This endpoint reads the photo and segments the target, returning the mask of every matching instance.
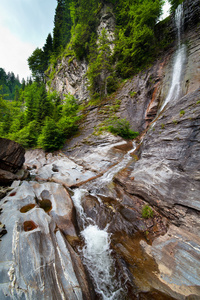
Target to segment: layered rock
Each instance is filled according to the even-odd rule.
[[[74,95],[77,99],[81,101],[86,100],[89,96],[89,94],[87,90],[87,80],[85,76],[86,75],[87,67],[87,63],[84,61],[81,62],[74,58],[70,56],[62,58],[61,62],[60,60],[56,66],[54,78],[51,83],[51,88],[58,91],[63,98],[64,96],[70,93],[70,94]]]
[[[21,168],[25,160],[24,155],[25,155],[25,151],[24,148],[17,143],[8,139],[0,138],[0,169],[2,169],[10,172],[14,172],[14,173]]]

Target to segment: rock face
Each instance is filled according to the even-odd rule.
[[[67,57],[59,61],[56,67],[56,72],[53,80],[51,84],[51,87],[55,90],[56,90],[60,93],[63,98],[65,94],[70,94],[74,95],[77,99],[81,101],[86,100],[89,96],[89,94],[87,90],[87,81],[85,77],[85,76],[87,69],[87,63],[83,61],[81,62],[71,57]]]
[[[7,185],[11,183],[15,180],[21,179],[25,179],[28,175],[28,172],[22,169],[23,164],[25,160],[25,149],[17,143],[8,139],[0,138],[0,184],[5,185]]]
[[[15,173],[21,168],[25,160],[24,155],[25,155],[25,151],[24,148],[17,143],[13,141],[6,139],[0,138],[0,169],[4,169],[3,170]]]
[[[62,97],[69,93],[75,96],[80,102],[89,99],[89,93],[87,88],[88,82],[86,75],[88,65],[86,61],[79,61],[75,58],[71,56],[67,56],[69,57],[63,58],[58,62],[56,67],[54,71],[55,73],[54,77],[50,84],[51,88],[58,91]],[[114,42],[115,22],[115,18],[113,13],[113,9],[112,5],[104,4],[98,15],[99,21],[99,25],[97,29],[98,36],[105,27],[107,32],[109,41],[111,42],[110,46],[112,51],[114,48]]]
[[[199,165],[199,149],[200,135],[199,130],[200,122],[199,118],[200,110],[200,89],[189,94],[168,106],[164,113],[149,130],[144,139],[138,153],[140,159],[132,165],[130,165],[130,177],[134,177],[133,181],[127,181],[127,178],[123,180],[121,176],[119,180],[125,184],[127,191],[132,194],[139,195],[147,200],[152,205],[156,206],[163,211],[163,214],[170,219],[177,225],[184,225],[199,234],[198,229],[200,207],[199,196],[200,185],[199,176],[200,172]],[[189,218],[192,223],[188,223]],[[173,110],[173,116],[171,113]]]

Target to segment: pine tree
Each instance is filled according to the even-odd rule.
[[[100,97],[101,98],[107,95],[107,93],[108,79],[112,71],[111,60],[110,61],[111,54],[110,43],[108,38],[107,31],[103,29],[99,38],[98,43],[97,54],[96,58],[93,56],[90,61],[89,69],[87,73],[89,81],[89,89],[91,93],[92,96],[99,95]]]
[[[70,5],[71,1],[69,0],[57,0],[57,4],[54,21],[53,40],[53,50],[55,54],[58,54],[62,48],[63,47],[64,48],[70,40],[71,35],[72,19],[71,21],[70,10]]]

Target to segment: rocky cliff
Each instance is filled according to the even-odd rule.
[[[200,236],[199,232],[200,198],[200,132],[200,38],[200,2],[188,0],[183,3],[184,22],[181,40],[185,48],[185,55],[181,65],[180,84],[180,93],[163,106],[173,81],[173,68],[176,58],[177,43],[175,40],[152,66],[121,84],[116,93],[99,105],[88,106],[78,135],[67,143],[62,152],[55,154],[47,154],[40,150],[27,150],[25,165],[30,172],[29,181],[14,182],[11,191],[1,201],[1,222],[6,225],[7,233],[2,237],[0,257],[0,291],[1,299],[168,299],[200,299]],[[88,98],[85,83],[86,64],[74,61],[69,63],[69,58],[60,62],[52,84],[60,91],[75,93],[80,100]],[[138,130],[141,134],[137,141],[126,141],[108,133],[97,134],[97,127],[114,112],[120,118],[127,118],[134,130]],[[112,14],[106,10],[107,16],[103,13],[102,20],[114,25]],[[175,39],[174,20],[172,16],[170,34]],[[148,208],[149,214],[146,219],[143,214],[144,207]]]

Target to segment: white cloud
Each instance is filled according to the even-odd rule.
[[[20,79],[30,77],[31,73],[28,67],[27,59],[32,53],[36,47],[32,44],[25,42],[23,42],[17,37],[10,32],[10,30],[1,25],[0,26],[0,67],[5,69],[6,72],[14,72],[15,75],[19,75]]]
[[[166,0],[162,8],[163,12],[160,18],[159,17],[159,21],[163,20],[164,19],[170,15],[170,12],[171,4],[167,1]]]
[[[45,43],[48,33],[52,32],[55,9],[58,0],[0,0],[0,68],[4,68],[6,72],[12,71],[15,75],[19,74],[20,79],[25,78],[25,80],[31,73],[28,68],[27,59],[37,47],[41,48]]]

